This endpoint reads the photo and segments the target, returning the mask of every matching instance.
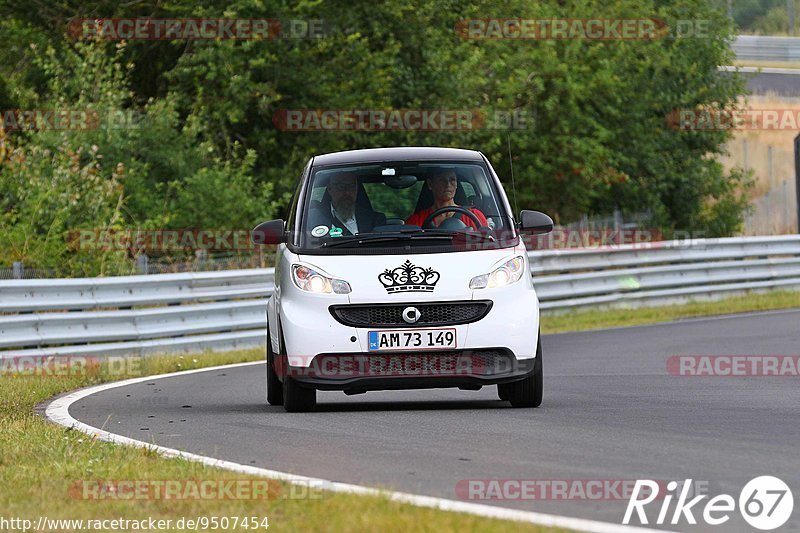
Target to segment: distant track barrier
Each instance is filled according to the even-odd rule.
[[[17,356],[110,355],[214,351],[262,346],[265,341],[265,305],[275,286],[273,269],[242,270],[97,278],[0,280],[0,358]],[[655,242],[594,249],[562,249],[530,252],[531,272],[543,310],[556,312],[589,307],[662,305],[690,300],[713,299],[756,291],[800,288],[800,235]]]

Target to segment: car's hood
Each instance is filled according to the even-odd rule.
[[[352,291],[349,296],[351,303],[382,302],[409,302],[472,299],[472,291],[469,287],[470,280],[476,276],[488,273],[508,259],[524,253],[524,248],[520,246],[502,249],[434,254],[362,255],[333,255],[329,256],[311,255],[300,256],[300,261],[318,269],[332,277],[345,280],[350,284]]]

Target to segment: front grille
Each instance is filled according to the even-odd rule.
[[[337,321],[347,326],[356,327],[390,327],[394,326],[413,327],[422,327],[467,324],[481,319],[488,313],[492,306],[492,302],[488,299],[478,301],[409,303],[397,304],[360,304],[331,306],[330,311]],[[403,311],[409,307],[414,307],[420,311],[420,319],[415,323],[409,324],[402,317]]]
[[[353,354],[321,354],[316,356],[308,368],[293,368],[293,371],[312,377],[324,377],[330,379],[346,379],[358,377],[449,376],[500,376],[512,373],[517,370],[519,365],[512,353],[506,349],[497,349],[489,348],[485,349],[428,352]]]

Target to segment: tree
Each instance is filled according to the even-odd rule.
[[[701,0],[614,0],[600,4],[583,0],[506,3],[501,11],[489,1],[431,0],[358,4],[337,0],[329,2],[173,2],[123,4],[94,0],[75,8],[63,0],[31,10],[16,3],[0,4],[0,35],[8,45],[0,53],[0,101],[6,108],[86,108],[103,118],[95,129],[66,132],[11,132],[11,142],[41,176],[42,193],[55,177],[43,164],[56,156],[64,168],[94,168],[121,196],[108,195],[100,204],[112,209],[95,220],[71,218],[69,224],[98,226],[112,219],[121,227],[244,229],[283,212],[305,161],[313,154],[374,146],[435,145],[475,148],[486,153],[505,180],[512,150],[520,205],[550,211],[562,224],[618,208],[628,212],[649,211],[665,234],[675,229],[700,231],[708,235],[730,235],[741,225],[747,176],[739,171],[726,175],[716,160],[731,132],[687,132],[670,128],[666,118],[677,109],[734,107],[745,86],[739,76],[717,71],[717,66],[731,63],[732,25],[723,11]],[[252,40],[85,42],[67,35],[71,18],[98,17],[213,17],[324,21],[325,37]],[[472,110],[491,118],[496,112],[515,113],[527,120],[522,128],[486,127],[469,131],[291,132],[276,128],[272,117],[286,109],[435,109]],[[670,31],[656,39],[608,40],[574,39],[465,39],[456,29],[461,20],[510,16],[533,19],[659,19]],[[30,208],[11,185],[1,191],[6,225],[16,223]],[[706,22],[691,35],[675,36],[679,21]],[[6,164],[0,167],[0,180],[13,184],[21,175]],[[44,227],[30,225],[31,231],[42,235]],[[68,164],[76,153],[78,167]]]

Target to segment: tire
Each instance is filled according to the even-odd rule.
[[[272,348],[269,332],[268,330],[267,336],[266,359],[266,394],[267,402],[271,405],[279,406],[284,404],[283,391],[283,387],[277,375],[275,368],[275,355]]]
[[[536,356],[536,360],[534,366],[534,372],[523,380],[507,384],[507,388],[508,400],[513,407],[522,408],[535,408],[541,405],[543,397],[543,378],[541,341],[539,337]]]
[[[500,400],[507,401],[510,399],[509,384],[498,384],[497,387],[498,396]]]
[[[284,407],[287,412],[305,412],[312,411],[316,405],[316,390],[312,388],[305,388],[300,386],[298,382],[289,376],[285,376],[283,380],[283,391]]]

